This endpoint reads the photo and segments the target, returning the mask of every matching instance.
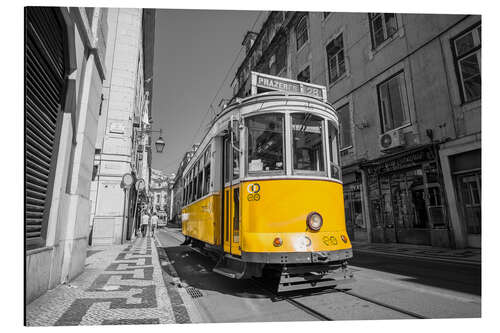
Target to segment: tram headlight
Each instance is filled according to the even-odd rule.
[[[315,212],[311,212],[307,217],[306,222],[307,220],[307,226],[312,230],[317,231],[322,227],[323,221],[322,217],[319,213]]]

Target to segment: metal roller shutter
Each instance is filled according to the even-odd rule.
[[[31,248],[44,245],[47,220],[50,207],[50,186],[53,181],[52,172],[56,151],[57,125],[61,108],[62,94],[64,82],[64,31],[60,18],[60,9],[48,7],[27,7],[25,20],[25,163],[25,234],[27,247]]]

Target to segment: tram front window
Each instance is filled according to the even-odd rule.
[[[283,172],[284,168],[283,138],[284,120],[283,115],[277,114],[267,114],[250,117],[246,119],[246,125],[248,129],[248,162],[247,169],[249,173],[278,171]]]
[[[296,171],[300,171],[313,172],[324,175],[325,173],[325,164],[323,140],[323,133],[324,129],[323,122],[323,118],[307,113],[294,113],[291,115],[292,121],[293,159],[293,169]]]

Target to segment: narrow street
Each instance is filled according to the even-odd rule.
[[[180,284],[190,294],[204,321],[211,322],[296,321],[321,320],[407,319],[412,318],[442,318],[481,317],[480,278],[479,268],[469,265],[451,264],[354,252],[355,256],[351,263],[351,267],[354,271],[356,281],[340,291],[329,290],[321,292],[309,293],[287,298],[275,298],[261,281],[247,280],[233,280],[212,272],[215,262],[187,246],[182,246],[183,236],[178,229],[160,229],[157,235],[157,246],[161,247],[168,258],[169,264],[163,264],[163,274],[175,274],[179,278]]]

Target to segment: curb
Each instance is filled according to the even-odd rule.
[[[170,261],[167,254],[162,245],[155,234],[154,240],[159,262],[162,272],[163,280],[171,301],[177,323],[181,324],[192,323],[202,323],[202,317],[197,308],[196,305],[185,289],[186,286],[182,283],[175,268]]]

